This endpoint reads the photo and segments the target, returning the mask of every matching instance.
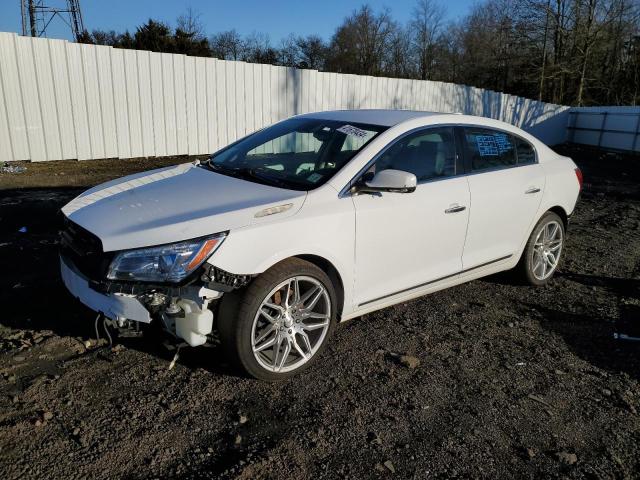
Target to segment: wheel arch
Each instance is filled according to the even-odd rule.
[[[517,264],[522,260],[527,243],[535,228],[538,223],[548,212],[552,212],[559,216],[563,223],[564,229],[566,233],[568,226],[569,217],[566,211],[561,205],[556,205],[551,207],[544,210],[541,214],[537,216],[529,229],[528,233],[521,246],[519,251],[518,260]]]
[[[339,270],[330,260],[323,256],[316,254],[293,254],[279,259],[275,262],[271,262],[263,269],[261,269],[261,273],[253,276],[258,276],[265,271],[282,262],[294,258],[306,261],[316,266],[325,272],[328,276],[336,293],[337,301],[336,312],[338,320],[340,320],[345,306],[345,291],[344,282]],[[245,286],[240,289],[225,293],[222,298],[220,304],[227,306],[238,302],[241,297],[242,293],[248,286]]]
[[[567,230],[569,217],[564,208],[558,205],[557,205],[548,209],[542,214],[538,220],[548,212],[552,212],[558,215],[561,219],[562,220],[565,231]]]
[[[321,269],[328,275],[334,287],[337,299],[337,316],[339,320],[341,317],[344,305],[344,296],[345,296],[343,280],[337,268],[328,260],[322,256],[311,254],[301,254],[289,258],[298,258],[309,262]]]

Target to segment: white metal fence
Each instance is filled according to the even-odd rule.
[[[591,107],[573,108],[569,111],[568,142],[590,145],[608,149],[640,152],[640,107],[622,107],[608,106],[606,107]]]
[[[437,82],[339,74],[274,66],[80,44],[59,40],[26,37],[0,32],[0,161],[120,158],[208,153],[264,126],[295,114],[322,110],[354,108],[392,108],[467,113],[500,119],[522,127],[549,144],[565,141],[568,108],[466,86]]]

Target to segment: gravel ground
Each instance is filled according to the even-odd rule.
[[[504,274],[463,285],[345,323],[338,328],[327,351],[311,369],[282,384],[269,384],[242,378],[229,369],[218,347],[186,350],[171,370],[172,351],[136,338],[124,339],[111,350],[93,338],[93,316],[66,293],[56,272],[57,210],[86,185],[138,169],[185,160],[177,159],[129,162],[115,161],[29,165],[26,174],[0,175],[0,362],[0,478],[341,478],[638,478],[640,474],[640,344],[612,339],[621,321],[640,321],[640,160],[576,149],[568,151],[584,170],[586,187],[571,224],[564,258],[558,275],[545,289],[516,285]]]

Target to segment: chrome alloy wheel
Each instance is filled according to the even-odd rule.
[[[309,276],[296,276],[283,281],[270,292],[262,302],[256,313],[251,330],[252,348],[255,358],[263,368],[278,373],[282,373],[297,369],[310,360],[322,344],[329,329],[331,316],[331,304],[329,294],[321,282]]]
[[[559,261],[563,245],[563,230],[560,224],[556,220],[552,220],[543,225],[536,235],[533,249],[531,262],[533,275],[538,280],[542,281],[548,278],[554,273]]]

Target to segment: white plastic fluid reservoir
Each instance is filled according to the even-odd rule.
[[[207,338],[206,335],[211,333],[213,324],[213,313],[208,309],[202,310],[199,304],[194,301],[186,299],[180,299],[177,303],[184,313],[184,317],[176,317],[175,321],[176,329],[176,335],[184,340],[191,346],[197,346],[206,343]]]

